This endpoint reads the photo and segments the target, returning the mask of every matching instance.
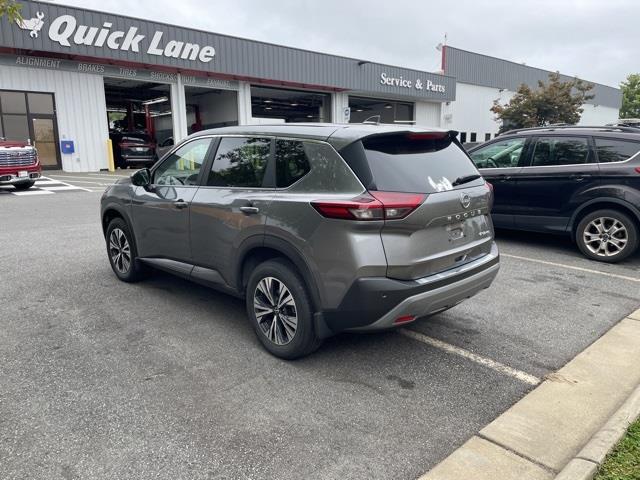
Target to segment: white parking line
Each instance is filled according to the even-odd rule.
[[[88,175],[93,176],[105,178],[115,177],[120,178],[128,178],[131,176],[129,175],[119,175],[115,174],[99,173],[88,173]]]
[[[74,183],[92,184],[93,185],[106,186],[113,185],[113,183],[108,183],[97,181],[99,179],[95,179],[91,181],[87,180],[81,180],[73,179]],[[55,181],[55,183],[67,183],[60,180],[59,181]],[[53,177],[51,178],[55,178],[57,177]]]
[[[565,268],[583,272],[597,274],[610,277],[634,282],[640,282],[640,278],[605,272],[598,270],[569,265],[537,259],[509,254],[501,253],[500,255],[504,257],[517,259],[547,265]]]
[[[38,186],[44,190],[49,191],[75,190],[81,190],[88,191],[88,190],[83,188],[71,185],[65,185],[61,186]]]
[[[62,185],[60,186],[52,187],[48,187],[47,184],[51,185],[52,178],[48,177],[41,177],[41,179],[36,180],[35,186],[44,190],[74,190],[91,191],[85,188],[73,185],[63,181],[54,179],[57,184]]]
[[[18,191],[10,192],[14,195],[21,196],[44,195],[49,194],[53,194],[54,192],[46,190],[37,190],[34,189],[30,190],[22,191]]]
[[[56,174],[54,175],[50,175],[51,178],[57,179],[59,178],[64,179],[68,181],[81,181],[81,179],[89,180],[92,181],[96,181],[100,178],[105,178],[103,177],[85,176],[81,176],[61,175]],[[113,179],[113,184],[118,179]]]
[[[513,368],[493,360],[473,353],[469,351],[415,331],[407,329],[401,329],[397,332],[407,337],[418,341],[447,352],[448,353],[454,354],[503,374],[510,376],[518,380],[531,385],[537,385],[542,381],[539,378],[525,372]]]

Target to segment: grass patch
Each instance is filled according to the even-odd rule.
[[[595,480],[640,480],[640,419],[631,425],[623,439],[606,458],[597,475]]]

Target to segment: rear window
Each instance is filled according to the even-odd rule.
[[[431,193],[479,185],[485,181],[479,179],[453,187],[453,183],[460,178],[478,174],[477,170],[466,154],[448,135],[418,134],[395,134],[365,138],[361,141],[371,174],[370,188],[385,191]]]

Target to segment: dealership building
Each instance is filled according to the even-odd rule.
[[[538,80],[546,80],[550,72],[446,46],[441,48],[442,71],[434,73],[287,47],[123,16],[41,2],[22,1],[23,20],[10,25],[6,19],[0,19],[0,136],[13,140],[30,140],[38,149],[43,166],[71,171],[95,171],[108,168],[108,138],[127,132],[145,132],[160,151],[197,130],[232,125],[291,122],[362,122],[370,118],[386,123],[441,127],[459,131],[462,141],[482,141],[494,137],[500,127],[489,110],[495,100],[507,102],[522,82],[536,87]],[[595,97],[584,106],[582,124],[602,124],[617,121],[621,98],[620,89],[594,84]]]

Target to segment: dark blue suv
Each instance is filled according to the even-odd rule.
[[[509,131],[493,140],[470,149],[469,154],[485,179],[494,186],[495,201],[492,215],[495,227],[571,235],[583,254],[592,259],[607,262],[619,262],[637,250],[640,222],[640,128],[622,126],[588,127],[570,126],[551,126]]]

